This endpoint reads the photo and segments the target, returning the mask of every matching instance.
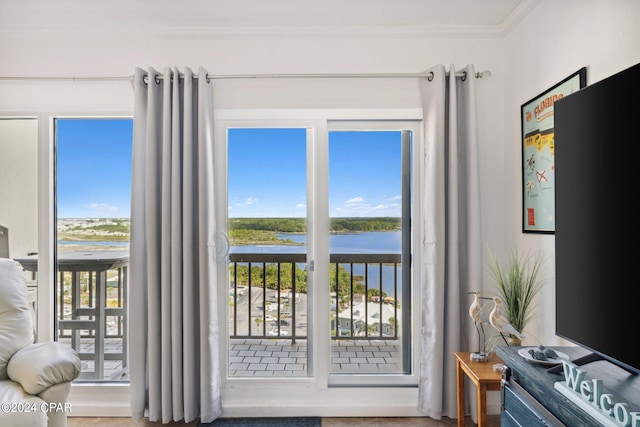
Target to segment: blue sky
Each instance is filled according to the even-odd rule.
[[[230,129],[229,134],[229,217],[306,217],[306,129]],[[400,216],[400,154],[400,132],[333,132],[329,134],[329,171],[330,217],[365,216]]]
[[[57,186],[58,218],[85,218],[130,217],[131,157],[132,119],[62,119],[57,121]],[[230,129],[228,151],[229,217],[306,217],[306,129]],[[329,133],[329,169],[330,217],[365,216],[400,216],[400,132],[336,132]]]
[[[330,217],[387,216],[401,217],[401,133],[397,131],[362,131],[358,132],[334,131],[329,134],[329,175]]]
[[[130,211],[132,119],[58,119],[56,123],[57,177],[57,218],[103,218],[130,217]]]

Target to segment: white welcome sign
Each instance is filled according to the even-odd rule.
[[[618,401],[614,395],[603,392],[602,380],[598,379],[585,380],[585,371],[580,369],[573,363],[563,360],[563,365],[565,381],[556,382],[553,387],[568,398],[582,409],[593,417],[604,426],[619,427],[640,427],[640,412],[631,412],[627,403]]]

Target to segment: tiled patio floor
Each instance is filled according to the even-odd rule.
[[[306,340],[297,340],[294,344],[289,340],[248,339],[244,340],[234,339],[232,343],[229,356],[229,376],[307,376],[307,345]],[[400,349],[396,341],[384,340],[341,340],[332,342],[331,353],[331,370],[335,373],[355,373],[359,374],[388,373],[400,373],[402,368],[401,364]]]
[[[229,354],[229,375],[233,377],[254,376],[302,377],[307,375],[307,340],[299,339],[292,343],[290,339],[232,339]],[[400,342],[392,340],[333,340],[331,344],[331,372],[336,373],[367,374],[402,373],[402,362]],[[106,360],[103,379],[109,381],[128,381],[128,367],[122,360]],[[119,352],[121,348],[121,339],[105,339],[105,352]],[[90,360],[83,360],[83,380],[96,380],[92,376],[94,362]],[[81,352],[90,354],[93,350],[93,339],[81,339]],[[59,340],[68,344],[68,340]]]

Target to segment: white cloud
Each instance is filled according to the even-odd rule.
[[[389,204],[380,204],[375,207],[374,210],[383,210],[396,209],[400,208],[400,205],[396,203],[391,203]]]
[[[254,204],[258,202],[258,199],[249,197],[242,202],[237,203],[236,206],[249,206]]]
[[[332,210],[331,215],[334,216],[361,216],[365,217],[370,216],[400,216],[401,212],[401,204],[395,202],[401,200],[401,196],[394,196],[386,198],[383,202],[376,205],[370,204],[365,202],[365,198],[358,196],[345,201],[342,205]]]
[[[347,205],[352,204],[357,204],[362,203],[364,202],[364,198],[358,196],[348,200],[344,203]]]
[[[96,211],[110,213],[114,213],[118,211],[118,207],[109,204],[103,203],[91,203],[93,204],[84,205],[85,208]]]

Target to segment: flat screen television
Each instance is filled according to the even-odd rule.
[[[637,339],[640,329],[640,259],[635,239],[640,216],[635,203],[640,187],[634,171],[640,170],[640,159],[637,154],[640,141],[640,63],[558,100],[554,103],[555,189],[555,207],[556,334],[592,352],[591,356],[573,362],[578,365],[595,360],[605,359],[634,374],[640,373],[640,352],[637,347]]]

